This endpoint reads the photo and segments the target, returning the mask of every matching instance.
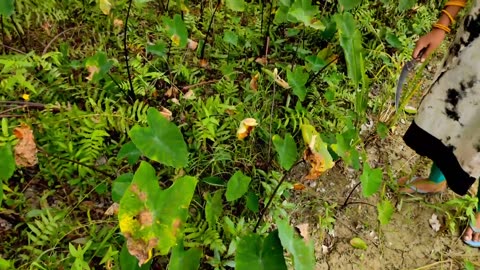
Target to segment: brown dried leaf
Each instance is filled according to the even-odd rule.
[[[114,203],[105,211],[104,215],[107,216],[117,215],[119,210],[119,205],[118,203]]]
[[[173,86],[172,86],[166,91],[165,96],[170,97],[168,98],[176,97],[178,96],[179,90],[177,87]]]
[[[148,243],[141,239],[133,239],[131,235],[127,233],[126,235],[125,233],[125,237],[127,240],[127,247],[131,255],[136,257],[139,261],[139,267],[140,267],[152,258],[152,249],[156,247],[158,243],[158,239],[157,238],[153,238],[148,241]]]
[[[170,121],[171,121],[172,117],[172,112],[166,108],[164,107],[162,107],[162,109],[160,113],[167,119]]]
[[[94,75],[98,72],[99,72],[99,68],[96,66],[87,66],[87,71],[88,69],[89,75],[85,78],[89,81],[91,81],[92,80]]]
[[[318,179],[321,175],[326,169],[324,168],[325,162],[325,161],[319,153],[313,152],[312,151],[309,146],[304,152],[304,159],[310,164],[311,168],[308,174],[304,177],[306,181],[307,180],[313,180]]]
[[[264,66],[268,65],[267,64],[267,58],[265,57],[260,57],[256,59],[255,62],[260,64]]]
[[[273,73],[274,75],[274,79],[276,83],[280,86],[285,89],[290,89],[290,88],[289,84],[278,75],[278,71],[277,68],[275,68]]]
[[[258,73],[256,74],[255,74],[252,78],[250,82],[250,88],[256,92],[258,88],[258,83],[259,73]]]
[[[37,154],[36,156],[37,150],[36,145],[34,139],[33,132],[27,124],[21,124],[20,127],[14,128],[14,135],[20,140],[14,148],[15,161],[17,166],[22,167],[30,167],[34,166],[38,163]]]
[[[304,185],[300,183],[295,183],[293,186],[294,190],[300,191],[305,189],[306,188],[305,185]]]
[[[119,28],[123,27],[124,24],[122,20],[120,19],[114,19],[113,23],[114,25],[114,27],[118,27]]]
[[[192,90],[188,90],[187,93],[184,94],[182,98],[189,100],[191,99],[195,99],[195,97],[196,97],[194,92]]]
[[[310,239],[309,226],[309,224],[308,223],[304,223],[296,226],[300,232],[300,234],[303,238],[306,243],[308,243]]]
[[[208,61],[205,59],[200,59],[199,63],[200,67],[205,68],[208,66]]]
[[[188,41],[187,45],[188,49],[192,50],[192,51],[196,50],[198,46],[198,42],[194,41],[195,40],[188,39]]]

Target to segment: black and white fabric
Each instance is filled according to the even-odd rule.
[[[455,192],[461,195],[466,194],[469,188],[480,175],[480,0],[474,0],[470,10],[461,22],[454,41],[428,92],[423,99],[419,108],[418,113],[414,121],[407,131],[404,137],[405,142],[420,155],[427,156],[435,162],[445,176],[449,187]]]

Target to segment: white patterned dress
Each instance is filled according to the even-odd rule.
[[[405,142],[420,155],[426,156],[433,160],[446,177],[448,185],[452,190],[461,195],[465,194],[476,179],[480,177],[480,0],[474,0],[468,13],[460,24],[456,37],[450,49],[427,94],[422,101],[415,119],[404,136]]]

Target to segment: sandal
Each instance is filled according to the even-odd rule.
[[[475,248],[479,248],[480,246],[480,241],[468,240],[463,240],[464,243],[471,247]],[[471,222],[469,225],[470,228],[472,229],[473,233],[480,233],[480,228],[478,228]]]

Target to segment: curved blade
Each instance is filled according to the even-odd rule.
[[[414,68],[419,59],[422,57],[425,52],[427,48],[423,48],[418,54],[417,58],[415,58],[407,62],[403,67],[399,78],[397,84],[397,86],[395,98],[395,107],[397,111],[400,104],[400,99],[403,86],[408,75]]]
[[[415,64],[416,60],[412,60],[408,62],[407,62],[402,69],[400,76],[397,83],[397,87],[395,97],[395,106],[396,110],[398,110],[401,94],[403,86],[408,75],[413,68]]]

